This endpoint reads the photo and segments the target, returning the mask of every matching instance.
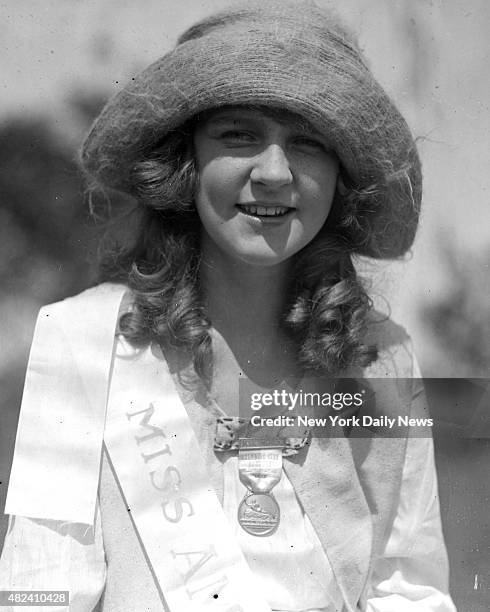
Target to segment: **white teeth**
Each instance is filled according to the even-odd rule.
[[[289,211],[289,208],[284,206],[269,206],[267,207],[263,206],[247,205],[242,205],[241,208],[248,214],[260,216],[279,216],[283,215]]]

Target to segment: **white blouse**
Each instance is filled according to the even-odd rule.
[[[72,612],[160,612],[165,609],[108,461],[104,457],[100,477],[99,500],[93,525],[53,520],[32,519],[19,516],[11,518],[0,562],[0,590],[64,590],[70,593],[70,607],[25,607],[24,610],[61,612],[68,609]],[[432,442],[431,438],[409,438],[396,516],[384,552],[373,563],[366,607],[367,612],[453,612],[454,608],[447,590],[448,566],[441,528]],[[269,538],[250,537],[237,526],[236,510],[244,492],[239,482],[235,458],[231,457],[223,463],[224,508],[251,568],[261,582],[272,609],[285,612],[339,612],[344,605],[327,556],[285,473],[274,492],[282,509],[282,526]],[[88,395],[84,377],[78,377],[79,363],[90,363],[103,398],[106,390],[102,380],[114,340],[111,321],[116,322],[123,288],[109,285],[93,289],[81,295],[43,310],[40,316],[44,342],[35,343],[34,366],[54,368],[56,381],[62,388],[56,397],[58,410],[63,411],[65,398],[75,397],[73,411],[101,398]],[[412,362],[409,350],[395,338],[393,347],[386,350],[386,375],[404,377],[406,368],[396,369],[399,351],[402,364]],[[79,322],[85,350],[90,360],[80,354],[80,341],[70,345],[74,319]],[[34,385],[30,387],[31,412],[38,410],[37,396],[33,394]],[[77,481],[79,499],[89,497]],[[61,469],[55,482],[58,489],[63,489]],[[56,354],[53,363],[45,358],[45,354]],[[5,606],[3,610],[14,612],[14,607]],[[384,361],[377,368],[385,368]]]
[[[366,612],[454,612],[455,608],[447,591],[447,558],[442,536],[432,442],[429,438],[409,438],[400,499],[394,525],[383,555],[375,564],[368,597]],[[333,612],[342,610],[342,599],[327,558],[307,516],[303,513],[301,506],[285,473],[273,492],[282,510],[281,526],[272,536],[260,538],[251,536],[241,529],[236,520],[237,507],[245,491],[237,476],[236,457],[231,456],[224,464],[224,508],[252,571],[258,576],[272,610],[286,612]],[[97,606],[104,589],[107,572],[99,508],[94,527],[78,524],[18,517],[11,517],[0,563],[0,590],[69,590],[71,612],[88,612],[103,609]],[[58,612],[69,608],[45,606],[31,609]],[[150,609],[142,603],[141,611]],[[8,605],[4,610],[14,612]]]

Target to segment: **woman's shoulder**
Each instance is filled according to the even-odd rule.
[[[43,308],[51,309],[77,307],[88,305],[94,305],[98,302],[103,301],[119,300],[124,296],[129,295],[129,289],[124,284],[108,282],[104,282],[90,287],[75,295],[67,297],[59,301],[47,305]]]
[[[70,342],[81,344],[88,348],[92,343],[96,346],[102,343],[102,337],[113,338],[121,308],[125,308],[125,302],[131,299],[131,294],[124,284],[104,283],[85,290],[78,294],[44,306],[40,309],[37,319],[31,351],[35,348],[40,346],[48,340],[52,343],[58,342],[64,345]]]
[[[132,299],[128,288],[124,284],[108,283],[102,283],[84,290],[80,293],[42,307],[39,313],[37,325],[61,322],[69,322],[73,329],[78,328],[81,332],[86,327],[96,323],[100,326],[106,321],[113,319],[124,305]]]

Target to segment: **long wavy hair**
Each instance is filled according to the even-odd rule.
[[[209,389],[212,379],[213,350],[210,329],[212,323],[205,309],[200,283],[200,221],[194,205],[194,197],[198,184],[198,174],[192,150],[193,121],[168,135],[165,141],[134,167],[131,175],[132,193],[138,203],[139,222],[134,241],[127,245],[102,249],[99,279],[125,282],[135,296],[132,309],[122,315],[119,324],[120,331],[132,344],[141,345],[156,341],[164,346],[176,347],[184,351],[192,361],[195,372]],[[281,326],[296,343],[299,364],[309,373],[332,375],[352,366],[366,366],[377,356],[376,347],[364,345],[365,329],[372,304],[354,267],[351,257],[359,246],[358,216],[364,199],[371,193],[342,188],[342,193],[337,192],[327,221],[318,234],[294,259],[288,293],[285,297]]]

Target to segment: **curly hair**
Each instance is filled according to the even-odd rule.
[[[194,205],[194,195],[199,181],[191,146],[193,123],[188,123],[172,133],[145,160],[135,164],[131,175],[132,193],[138,202],[141,218],[134,243],[119,250],[109,249],[103,253],[100,263],[100,280],[118,280],[127,284],[134,295],[134,308],[122,315],[119,326],[120,333],[137,346],[154,341],[184,350],[192,361],[196,373],[208,388],[212,379],[213,348],[210,332],[211,323],[204,306],[199,276],[200,258],[200,221]],[[342,194],[337,191],[328,220],[312,242],[296,255],[281,324],[283,328],[296,342],[299,363],[308,372],[331,375],[353,366],[365,366],[376,358],[376,347],[365,345],[363,341],[368,317],[372,304],[357,274],[351,256],[359,247],[358,216],[362,214],[363,192],[343,188]]]

